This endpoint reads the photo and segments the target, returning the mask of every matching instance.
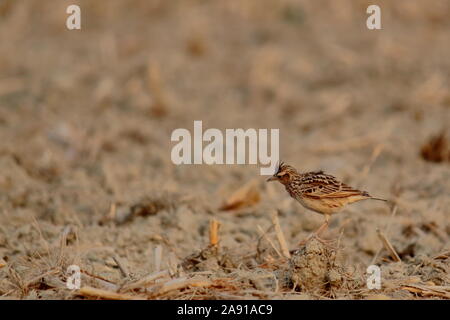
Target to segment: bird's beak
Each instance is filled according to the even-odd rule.
[[[270,177],[266,180],[267,182],[279,180],[276,178],[278,177],[272,176]]]

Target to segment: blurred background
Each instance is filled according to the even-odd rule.
[[[392,201],[398,208],[390,233],[392,242],[403,257],[437,253],[450,243],[450,173],[448,163],[448,125],[450,121],[450,2],[444,0],[422,1],[323,1],[266,0],[250,1],[163,0],[99,1],[1,0],[0,7],[0,257],[10,264],[30,256],[46,242],[53,243],[68,225],[76,229],[79,242],[111,250],[125,257],[134,273],[149,272],[153,245],[161,244],[180,258],[205,244],[210,217],[220,219],[223,246],[252,246],[258,233],[254,225],[271,226],[269,210],[280,209],[280,221],[292,246],[322,223],[322,217],[304,209],[288,197],[281,185],[266,185],[257,166],[174,166],[170,159],[172,131],[177,128],[193,129],[193,120],[202,120],[205,128],[280,128],[280,159],[302,171],[322,169],[355,186]],[[331,235],[345,226],[344,244],[355,249],[351,262],[368,263],[380,247],[375,227],[385,227],[392,209],[379,203],[363,203],[333,218]],[[106,253],[100,249],[80,257],[82,263],[106,277],[116,277],[117,270],[102,270]],[[73,3],[81,7],[81,30],[66,30],[66,8]],[[367,30],[367,6],[377,3],[381,9],[382,30]],[[221,211],[236,189],[243,192],[244,203]],[[10,279],[0,281],[0,293],[10,292]],[[433,163],[424,155],[437,149],[439,154]],[[19,268],[25,278],[34,276],[31,270]],[[431,137],[441,134],[440,141],[426,145]]]

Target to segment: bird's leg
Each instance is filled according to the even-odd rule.
[[[328,228],[329,224],[329,216],[327,215],[325,215],[325,221],[313,235],[317,237],[319,237],[321,233],[322,233]]]
[[[320,234],[321,234],[325,231],[326,231],[329,225],[329,221],[330,217],[329,215],[325,215],[325,222],[319,228],[312,236],[325,245],[330,245],[335,243],[337,241],[335,240],[327,240],[320,238]]]
[[[300,244],[301,246],[307,243],[310,239],[315,238],[324,244],[329,244],[335,241],[331,240],[320,239],[320,235],[321,234],[328,228],[330,216],[329,215],[325,215],[325,221],[317,230],[306,239],[300,242]]]

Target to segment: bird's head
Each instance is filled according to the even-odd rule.
[[[295,168],[282,162],[278,165],[278,167],[274,175],[267,179],[267,182],[274,181],[278,181],[283,184],[285,185],[291,182],[294,176],[298,174]]]

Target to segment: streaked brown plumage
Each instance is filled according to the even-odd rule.
[[[324,215],[326,221],[316,232],[317,235],[327,227],[330,216],[338,212],[348,204],[367,199],[372,199],[386,201],[386,200],[372,197],[365,191],[361,191],[351,187],[337,180],[334,176],[324,173],[323,171],[300,173],[292,166],[281,163],[274,175],[266,181],[278,181],[284,185],[290,196],[302,204],[306,208]]]

